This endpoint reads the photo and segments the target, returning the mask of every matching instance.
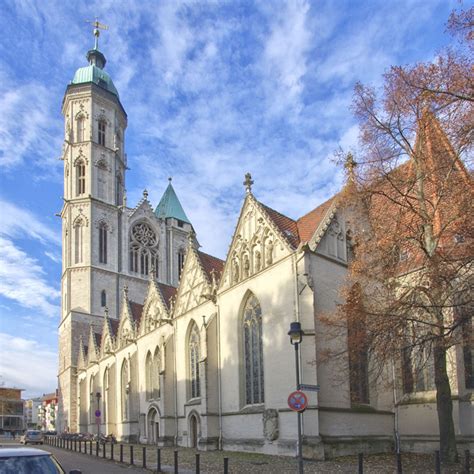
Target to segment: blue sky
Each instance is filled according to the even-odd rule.
[[[62,163],[59,159],[64,127],[60,111],[63,94],[76,69],[86,64],[85,54],[94,42],[87,20],[96,16],[111,28],[100,37],[100,48],[108,59],[107,67],[130,119],[125,141],[130,169],[127,176],[128,205],[134,206],[145,187],[154,206],[159,201],[169,176],[205,251],[225,259],[244,193],[242,183],[245,172],[250,171],[255,181],[254,192],[259,200],[294,218],[306,213],[338,190],[343,179],[332,158],[338,148],[357,149],[357,125],[349,109],[355,81],[381,86],[383,72],[393,65],[430,60],[451,38],[443,32],[451,9],[460,6],[457,0],[335,1],[143,1],[138,2],[38,0],[3,1],[1,6],[0,87],[0,382],[25,388],[27,396],[51,391],[56,387],[57,329],[59,320],[60,244],[60,219],[55,216],[62,204]]]

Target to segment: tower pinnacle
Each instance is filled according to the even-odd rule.
[[[98,46],[98,39],[100,35],[100,29],[104,30],[108,30],[108,26],[100,23],[96,17],[95,21],[86,20],[86,22],[94,26],[93,34],[95,38],[94,43],[94,48],[87,53],[87,58],[90,64],[96,66],[101,69],[103,69],[106,63],[105,56],[99,51]]]

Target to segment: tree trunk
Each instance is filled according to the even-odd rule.
[[[457,454],[456,442],[453,418],[453,408],[450,385],[447,371],[446,358],[446,350],[441,341],[435,343],[434,354],[435,382],[437,392],[436,396],[440,438],[440,450],[441,460],[446,463],[454,463],[458,461]]]

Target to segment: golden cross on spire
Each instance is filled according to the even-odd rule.
[[[100,35],[100,29],[104,30],[108,30],[109,28],[108,26],[99,22],[97,16],[95,20],[96,21],[86,20],[87,23],[92,24],[94,28],[93,33],[95,37],[94,49],[98,50],[98,39]]]

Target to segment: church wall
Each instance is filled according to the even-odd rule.
[[[206,302],[191,309],[184,314],[175,319],[176,343],[176,370],[177,388],[178,424],[178,438],[180,445],[187,446],[191,446],[191,437],[189,424],[190,416],[194,412],[198,417],[199,422],[198,429],[198,438],[208,439],[208,435],[207,418],[202,416],[206,411],[207,402],[206,395],[209,390],[214,390],[218,387],[211,388],[207,386],[207,367],[209,363],[207,350],[206,331],[204,324],[203,316],[206,316],[206,322],[210,320],[215,308],[212,302]],[[200,361],[199,365],[200,387],[200,397],[192,398],[191,393],[189,370],[189,351],[188,347],[189,335],[192,324],[196,324],[200,334]]]
[[[289,340],[288,332],[291,322],[296,319],[295,292],[295,281],[292,257],[288,257],[269,267],[265,270],[219,294],[218,299],[220,308],[221,326],[221,338],[223,425],[224,446],[229,449],[240,449],[244,446],[250,449],[260,446],[265,452],[282,453],[294,452],[294,443],[285,442],[285,438],[294,440],[296,423],[287,406],[288,395],[295,390],[295,370],[294,349]],[[245,380],[243,361],[241,314],[246,297],[249,292],[253,293],[260,303],[262,311],[262,322],[265,398],[264,405],[245,406],[244,398]],[[302,367],[306,383],[315,384],[314,357],[314,346],[310,337],[302,343]],[[304,330],[314,331],[312,319],[308,313],[309,306],[306,293],[300,307]],[[271,414],[268,409],[277,410],[277,422],[269,422],[269,427],[278,424],[279,436],[272,430],[264,437],[264,419]],[[305,425],[310,433],[318,435],[316,411],[305,413]]]

